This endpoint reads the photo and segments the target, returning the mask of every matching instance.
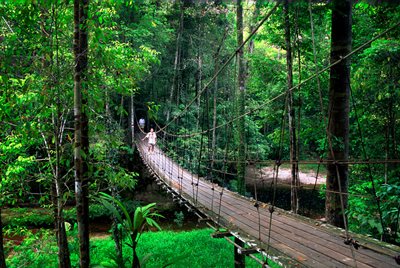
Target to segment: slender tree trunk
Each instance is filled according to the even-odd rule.
[[[396,110],[394,101],[395,97],[392,93],[389,102],[388,115],[389,113],[389,131],[391,139],[391,145],[392,149],[391,156],[389,156],[393,159],[397,159],[397,151],[396,132]]]
[[[385,131],[385,157],[384,174],[384,181],[386,185],[388,182],[388,163],[386,161],[388,160],[389,152],[389,137],[388,139],[389,133],[389,129],[387,125],[386,124]]]
[[[202,89],[202,60],[200,52],[200,49],[198,49],[197,54],[197,69],[195,81],[195,95],[199,95],[198,94]],[[197,100],[197,112],[198,110],[197,118],[200,118],[201,108],[201,98],[200,96]],[[198,122],[197,128],[199,128],[200,121],[198,119],[197,124]],[[208,100],[204,100],[207,101],[208,103]]]
[[[181,45],[183,26],[183,21],[184,13],[183,4],[181,4],[180,11],[180,18],[179,25],[176,42],[176,46],[174,62],[174,73],[171,86],[169,100],[169,105],[171,106],[173,101],[174,95],[175,90],[178,85],[177,79],[178,75],[178,67],[180,63],[180,57]],[[169,107],[167,111],[166,120],[166,122],[169,122],[170,116],[170,112],[172,108],[173,107]]]
[[[132,152],[135,148],[135,110],[134,101],[134,97],[133,93],[131,93],[130,100],[130,118],[131,136],[131,144]]]
[[[59,268],[67,268],[71,267],[70,254],[65,226],[65,222],[63,214],[64,204],[63,196],[64,194],[64,190],[62,182],[60,157],[61,159],[60,151],[61,135],[62,137],[61,115],[59,112],[59,107],[60,103],[58,101],[57,106],[58,114],[55,134],[56,160],[54,185],[56,206],[56,233],[58,249]]]
[[[0,206],[0,268],[6,268],[5,258],[5,254],[3,244],[4,243],[3,238],[3,233],[2,228],[3,228],[1,216],[1,212],[2,210]]]
[[[89,224],[88,175],[89,147],[88,124],[87,108],[88,102],[87,96],[88,87],[87,83],[88,47],[87,25],[88,11],[88,0],[74,0],[74,47],[75,63],[74,86],[74,106],[75,128],[74,160],[75,166],[75,187],[77,216],[80,259],[80,268],[88,268],[90,264],[89,251]]]
[[[216,142],[216,136],[217,116],[217,106],[218,86],[218,78],[216,78],[214,83],[213,98],[213,110],[212,133],[211,148],[213,148],[211,152],[211,167],[210,165],[211,171],[214,167],[215,154]],[[218,69],[218,64],[216,59],[215,61],[215,68],[214,72],[215,74]]]
[[[212,148],[217,148],[216,147],[216,136],[217,116],[217,102],[219,82],[218,77],[216,77],[214,82],[213,99],[213,111],[212,140],[211,144]],[[218,72],[219,68],[219,55],[223,44],[226,38],[228,31],[228,27],[226,27],[218,48],[214,56],[214,75]],[[211,169],[213,169],[214,168],[215,150],[213,149],[211,153],[212,153],[211,158],[212,159],[211,164]]]
[[[112,221],[112,237],[114,242],[116,253],[117,266],[120,268],[124,267],[121,241],[122,237],[118,228],[118,218],[114,215],[111,217]],[[106,88],[105,94],[105,98],[106,130],[106,135],[111,138],[112,132],[111,133],[112,121],[112,117],[110,107],[110,98],[108,90]],[[134,145],[134,111],[133,104],[134,106],[133,94],[131,94],[131,120],[132,142],[132,149]],[[113,198],[117,198],[117,189],[115,185],[110,185],[111,190],[111,194]],[[111,162],[112,156],[109,150],[107,150],[107,157]]]
[[[65,220],[63,214],[63,206],[62,197],[59,197],[57,201],[57,221],[56,219],[57,227],[57,239],[59,259],[59,267],[62,268],[67,268],[71,267],[70,254],[67,237],[65,225]]]
[[[245,161],[245,156],[245,118],[241,117],[237,122],[238,142],[238,150],[237,179],[237,189],[239,194],[244,194],[246,190],[245,187],[245,170],[246,166]],[[238,62],[238,83],[237,87],[238,94],[237,116],[243,113],[245,109],[245,86],[246,68],[244,58],[244,52],[242,47],[238,52],[237,56]],[[243,42],[243,9],[241,0],[237,0],[237,43],[239,47]]]
[[[289,128],[290,150],[291,172],[292,177],[291,182],[291,211],[297,214],[298,210],[298,192],[297,194],[298,176],[297,153],[296,129],[295,118],[295,113],[293,95],[293,91],[289,91],[288,96],[288,114]],[[292,53],[290,31],[289,12],[289,8],[288,1],[286,0],[283,9],[284,13],[285,25],[285,34],[286,52],[287,74],[287,85],[288,89],[293,88],[293,78]]]
[[[328,223],[341,227],[345,226],[345,218],[344,211],[347,207],[348,173],[348,164],[336,164],[335,161],[347,161],[349,149],[349,109],[350,75],[350,59],[347,58],[331,68],[330,73],[329,98],[329,108],[330,118],[328,126],[328,139],[329,143],[328,160],[333,160],[327,165],[326,198],[326,219]],[[352,0],[334,0],[332,14],[331,63],[335,62],[351,52],[352,32]]]
[[[61,105],[60,94],[61,94],[58,81],[60,76],[59,55],[58,28],[58,9],[57,4],[53,4],[51,9],[52,17],[52,21],[54,24],[54,31],[50,28],[47,32],[51,33],[51,41],[50,64],[48,64],[46,60],[43,61],[43,70],[50,65],[49,83],[53,89],[56,88],[56,111],[53,115],[53,121],[54,127],[53,131],[55,150],[55,165],[52,167],[53,171],[52,194],[52,200],[54,208],[55,227],[55,231],[58,249],[58,268],[71,268],[70,254],[63,212],[64,206],[64,194],[65,190],[63,186],[63,169],[61,165],[61,148],[63,139],[64,129],[63,115]],[[52,163],[51,154],[51,150],[49,146],[45,146],[49,157],[49,162]],[[55,61],[53,44],[54,46],[53,35],[55,39]],[[56,63],[54,71],[54,62]],[[46,138],[43,134],[44,141]]]
[[[255,6],[254,12],[253,12],[251,20],[250,28],[250,32],[253,32],[257,24],[257,19],[260,13],[260,7],[261,1],[256,1]],[[248,49],[249,54],[252,54],[254,50],[255,45],[254,40],[255,39],[251,39],[249,42]]]
[[[62,143],[63,123],[60,123],[62,117],[59,112],[60,103],[57,95],[57,117],[53,115],[53,121],[55,124],[54,133],[56,157],[56,162],[53,167],[52,160],[51,149],[48,144],[45,135],[41,133],[43,138],[48,156],[49,161],[52,171],[53,176],[53,180],[51,186],[51,198],[54,208],[53,213],[55,220],[54,226],[58,249],[58,266],[61,268],[67,268],[71,267],[70,256],[66,231],[65,226],[65,221],[63,215],[64,202],[63,199],[64,190],[62,185],[63,185],[61,173],[60,154],[60,144]]]

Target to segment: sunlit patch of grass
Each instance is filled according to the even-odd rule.
[[[138,250],[139,258],[148,258],[144,267],[148,268],[159,267],[169,264],[170,267],[234,267],[234,252],[233,245],[224,239],[211,238],[212,229],[202,229],[198,230],[181,232],[164,231],[158,232],[145,232],[140,239]],[[14,248],[13,255],[7,261],[9,267],[31,267],[35,268],[48,267],[57,267],[56,246],[53,235],[46,234],[45,236],[41,235],[39,240],[38,234],[32,235],[31,239],[27,239],[19,246]],[[103,267],[116,267],[114,260],[115,256],[115,246],[110,236],[103,238],[95,238],[91,240],[91,264]],[[77,240],[72,240],[70,243],[72,266],[78,265],[78,249]],[[130,247],[124,242],[123,254],[126,261],[126,267],[130,266],[132,252]],[[246,267],[260,267],[261,265],[251,258],[246,257]]]

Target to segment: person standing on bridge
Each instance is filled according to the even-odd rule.
[[[140,118],[139,123],[139,127],[142,129],[140,130],[144,130],[145,124],[145,119],[144,118]]]
[[[156,133],[155,133],[153,128],[151,128],[149,133],[142,139],[142,141],[146,139],[148,139],[148,151],[149,153],[153,153],[154,151],[154,147],[156,143],[157,138]]]

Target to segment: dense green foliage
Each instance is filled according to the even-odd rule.
[[[236,191],[238,149],[243,139],[237,136],[238,119],[243,118],[245,125],[245,144],[246,164],[260,168],[271,167],[277,160],[289,160],[289,136],[287,115],[286,72],[283,10],[280,5],[244,48],[246,64],[245,109],[237,114],[239,103],[236,91],[238,68],[236,56],[236,7],[229,1],[167,1],[147,0],[139,1],[117,0],[113,1],[91,0],[88,23],[89,39],[88,102],[90,152],[88,157],[90,166],[90,192],[93,196],[102,191],[117,196],[134,189],[141,179],[133,165],[134,149],[130,139],[132,108],[136,117],[145,117],[150,127],[166,127],[159,133],[158,145],[169,155],[190,170]],[[0,208],[30,203],[53,209],[57,198],[65,205],[74,197],[73,121],[73,1],[22,1],[0,1]],[[400,6],[388,3],[372,4],[361,0],[353,5],[353,49],[364,46],[351,56],[350,160],[354,162],[350,167],[348,220],[350,229],[400,244],[399,204],[400,184],[399,150],[400,72],[400,27],[394,27],[400,20]],[[329,68],[315,77],[316,72],[329,65],[331,2],[290,1],[289,14],[293,56],[294,103],[300,161],[306,161],[306,169],[325,169],[317,160],[325,158],[329,148],[326,131],[329,114],[328,108]],[[268,1],[244,1],[245,38],[275,3]],[[46,213],[41,216],[30,215],[23,219],[7,220],[5,224],[18,226],[48,224],[54,217]],[[74,212],[65,210],[65,219],[72,222]],[[44,263],[45,256],[34,255],[37,263]],[[56,182],[63,187],[60,195],[55,194]],[[91,206],[92,216],[104,210]],[[167,260],[174,254],[163,248],[167,256],[161,257]],[[9,263],[24,261],[20,254]],[[385,30],[389,30],[371,42],[366,43]],[[32,235],[26,245],[36,244]],[[76,251],[71,257],[75,263],[78,257]],[[378,161],[360,164],[370,158]],[[249,185],[247,195],[252,195]],[[210,247],[203,245],[202,250]]]
[[[205,229],[186,232],[147,232],[142,235],[141,242],[138,247],[138,253],[140,258],[148,256],[145,267],[161,267],[168,264],[172,267],[233,267],[233,246],[222,239],[214,239],[210,237],[211,230]],[[14,248],[13,258],[8,259],[8,267],[43,267],[43,263],[50,267],[57,266],[57,261],[55,245],[52,236],[47,232],[40,232],[27,237],[22,244]],[[92,263],[98,267],[115,267],[114,257],[112,253],[114,250],[114,243],[110,237],[104,238],[92,238],[91,243]],[[259,263],[247,258],[247,267],[259,267]],[[76,251],[72,251],[71,256],[75,266],[78,256]],[[125,256],[129,256],[130,247],[125,244],[124,249]],[[76,249],[77,241],[72,241],[71,247]]]
[[[161,59],[161,68],[157,67],[156,72],[152,72],[152,79],[142,83],[148,95],[141,94],[137,97],[142,101],[157,100],[162,104],[157,117],[157,122],[161,127],[167,124],[166,134],[160,141],[162,149],[187,168],[235,190],[235,178],[238,147],[239,142],[235,137],[236,125],[235,110],[238,104],[234,89],[237,82],[237,65],[233,59],[213,82],[212,79],[216,69],[221,67],[235,48],[236,33],[232,31],[224,37],[224,26],[234,31],[234,12],[229,5],[212,7],[199,4],[193,4],[184,9],[184,16],[190,17],[199,24],[195,28],[189,23],[175,29],[181,33],[180,39],[189,38],[189,47],[186,40],[181,40],[185,53],[180,54],[181,69],[178,75],[163,75],[174,66],[174,52]],[[353,50],[364,46],[351,57],[350,143],[350,159],[356,163],[350,167],[350,188],[348,216],[352,230],[380,237],[383,233],[379,210],[388,241],[400,243],[398,196],[396,190],[399,184],[400,170],[397,164],[357,164],[365,159],[377,159],[381,161],[398,159],[399,151],[398,139],[399,103],[399,27],[394,27],[399,19],[399,6],[385,3],[374,5],[361,2],[353,6]],[[324,165],[318,165],[319,158],[325,159],[329,146],[326,134],[326,125],[329,117],[328,104],[329,69],[316,77],[315,73],[329,64],[330,38],[330,4],[309,5],[307,1],[290,4],[290,17],[293,57],[294,85],[302,85],[294,89],[298,143],[300,149],[299,160],[312,162],[305,170],[318,168],[324,173]],[[285,49],[282,8],[280,6],[254,38],[254,50],[246,53],[248,73],[246,81],[246,107],[242,114],[246,114],[246,157],[249,163],[267,160],[289,160],[289,135],[287,119]],[[245,24],[249,27],[271,8],[272,4],[265,3],[257,6],[249,5],[246,10]],[[367,42],[390,27],[390,30],[369,44]],[[216,138],[213,146],[213,121],[216,125]],[[174,79],[187,79],[176,85],[172,83]],[[187,32],[191,33],[191,37],[184,37]],[[302,84],[310,76],[314,78]],[[300,200],[300,206],[308,205]],[[212,102],[215,96],[217,106]],[[192,134],[189,138],[183,135]],[[378,207],[377,199],[381,200]],[[196,38],[197,42],[190,43]]]
[[[2,214],[3,220],[3,224],[6,229],[10,229],[10,232],[14,228],[50,227],[54,224],[54,217],[50,208],[29,208],[25,207],[23,208],[11,208],[3,210]],[[108,219],[113,215],[112,211],[105,207],[101,204],[91,204],[89,211],[89,217],[91,220]],[[67,208],[64,212],[64,216],[66,221],[72,224],[76,221],[76,208]],[[139,207],[139,202],[131,201],[124,201],[123,203],[129,213],[133,213],[138,205]]]

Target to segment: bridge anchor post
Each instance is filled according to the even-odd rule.
[[[243,254],[241,254],[241,248],[242,250],[245,246],[245,243],[241,240],[239,238],[235,237],[234,240],[234,267],[237,268],[245,268],[245,255]]]

